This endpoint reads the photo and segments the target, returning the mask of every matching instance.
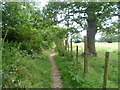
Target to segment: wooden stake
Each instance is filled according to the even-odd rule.
[[[68,52],[69,50],[69,42],[68,44]]]
[[[76,46],[76,56],[78,59],[78,46]]]
[[[71,51],[72,54],[72,38],[70,41]]]
[[[65,50],[67,50],[67,44],[68,44],[67,40],[65,40]]]
[[[109,52],[106,52],[105,55],[105,63],[104,70],[103,83],[103,88],[106,88],[107,84],[108,73],[108,69],[109,57]]]

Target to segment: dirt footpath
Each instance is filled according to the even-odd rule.
[[[50,63],[51,61],[52,71],[52,77],[53,81],[52,88],[62,88],[63,86],[60,74],[58,69],[54,60],[54,56],[56,55],[54,49],[52,50],[52,54],[49,55]]]

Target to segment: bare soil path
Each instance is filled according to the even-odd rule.
[[[50,63],[51,61],[52,71],[52,75],[53,83],[52,88],[62,88],[63,86],[60,74],[58,69],[54,60],[54,56],[56,55],[54,49],[52,49],[52,54],[49,55]]]

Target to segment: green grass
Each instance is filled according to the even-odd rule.
[[[88,73],[86,77],[84,77],[83,68],[84,64],[84,59],[80,54],[83,53],[83,43],[79,44],[73,44],[74,50],[76,45],[79,45],[79,55],[79,59],[76,59],[75,56],[75,52],[73,52],[73,56],[71,57],[69,53],[66,53],[65,56],[59,56],[59,55],[55,57],[56,62],[58,67],[59,68],[63,79],[63,83],[65,88],[102,88],[103,84],[103,79],[104,65],[105,61],[104,60],[105,52],[108,51],[110,52],[109,69],[108,70],[108,79],[107,88],[118,88],[118,56],[117,43],[110,43],[112,44],[106,43],[96,43],[96,48],[99,55],[98,57],[90,56],[88,57],[89,63],[89,69]]]
[[[2,57],[2,61],[3,77],[3,88],[51,88],[51,81],[52,83],[51,76],[51,67],[50,62],[47,55],[43,54],[38,54],[34,52],[32,53],[34,54],[29,54],[24,50],[22,51],[17,48],[13,47],[10,47],[12,46],[8,43],[5,43],[3,47]]]
[[[107,87],[110,88],[117,88],[118,86],[118,58],[117,43],[110,43],[112,44],[104,43],[97,43],[96,46],[97,51],[99,55],[98,57],[89,56],[88,61],[89,59],[89,71],[87,76],[85,78],[83,72],[83,67],[84,59],[81,55],[83,52],[83,43],[79,43],[81,44],[73,44],[73,53],[72,58],[70,53],[63,50],[61,51],[65,53],[65,56],[59,56],[59,54],[56,56],[55,57],[56,62],[61,74],[63,81],[64,87],[67,88],[102,88],[103,82],[103,78],[104,60],[105,52],[108,51],[110,52],[110,58],[108,74],[108,82]],[[51,76],[51,67],[50,62],[48,58],[48,56],[51,52],[51,50],[46,50],[48,51],[42,50],[44,51],[40,54],[36,54],[33,50],[31,54],[28,54],[26,50],[20,50],[15,43],[9,44],[11,43],[6,43],[3,45],[2,54],[2,68],[4,73],[3,74],[3,87],[6,88],[51,88],[52,83]],[[75,54],[75,49],[76,45],[79,45],[79,57],[80,58],[76,59]]]

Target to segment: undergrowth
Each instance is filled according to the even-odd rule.
[[[33,53],[29,54],[30,53],[25,50],[21,50],[19,49],[19,44],[15,45],[15,43],[14,42],[12,46],[12,44],[4,42],[6,43],[3,44],[2,53],[2,62],[3,78],[2,87],[5,88],[50,88],[51,86],[51,68],[50,63],[48,57],[48,56],[41,54],[35,53],[34,51],[30,51]],[[18,47],[16,47],[17,45]]]

